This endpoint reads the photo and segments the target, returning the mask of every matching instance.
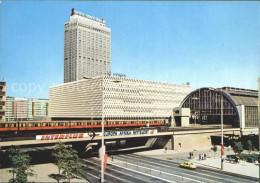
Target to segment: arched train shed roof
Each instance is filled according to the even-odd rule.
[[[253,106],[257,106],[258,104],[258,92],[257,90],[253,90],[237,88],[224,87],[220,89],[224,92],[231,97],[230,98],[234,101],[234,103],[237,105]]]
[[[180,106],[181,107],[182,107],[184,102],[191,96],[195,93],[200,91],[203,90],[210,90],[218,92],[223,94],[223,96],[227,98],[232,104],[234,107],[238,105],[253,106],[257,106],[258,104],[258,91],[256,90],[243,89],[239,88],[228,87],[218,88],[204,87],[193,91],[185,97]]]

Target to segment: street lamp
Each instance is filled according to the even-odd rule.
[[[223,170],[224,152],[224,148],[223,135],[223,97],[222,88],[220,88],[220,91],[219,91],[215,89],[210,88],[210,90],[214,91],[218,91],[220,93],[221,97],[221,170]]]
[[[105,91],[104,84],[104,77],[106,76],[101,76],[102,78],[101,84],[100,87],[101,85],[102,99],[102,131],[101,146],[100,150],[101,158],[101,174],[100,181],[103,182],[104,182],[104,163],[105,151],[106,151],[104,143],[104,120],[105,116],[104,111],[104,89]],[[114,81],[109,81],[115,83],[123,82],[120,80],[112,80]],[[87,79],[95,79],[92,77],[85,77],[85,76],[82,78]]]
[[[104,182],[104,159],[105,153],[104,138],[104,77],[102,77],[102,89],[101,87],[102,91],[102,136],[101,151],[101,182]]]
[[[101,87],[102,91],[102,136],[101,151],[101,180],[99,181],[104,182],[104,160],[106,149],[105,150],[104,139],[104,120],[105,116],[104,111],[104,89],[105,91],[104,84],[104,75],[102,78],[102,89]],[[114,80],[110,82],[116,83],[123,82],[119,80]]]
[[[196,115],[195,104],[195,100],[199,100],[199,98],[197,97],[192,97],[194,98],[190,98],[194,101],[194,120],[196,126]]]

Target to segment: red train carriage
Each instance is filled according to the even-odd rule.
[[[0,132],[3,131],[21,131],[40,130],[50,130],[69,129],[100,128],[102,127],[102,121],[20,121],[18,122],[0,122]],[[105,123],[105,128],[126,127],[142,127],[147,126],[148,123],[149,125],[150,126],[164,126],[166,121],[162,120],[110,120],[106,120]]]

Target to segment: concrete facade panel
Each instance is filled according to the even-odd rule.
[[[102,118],[102,101],[104,105],[104,116],[109,119],[143,118],[169,118],[172,114],[173,107],[178,107],[184,98],[192,89],[190,85],[183,85],[171,84],[147,81],[107,76],[103,76],[101,77],[96,77],[92,79],[86,79],[74,82],[64,84],[50,88],[50,117],[55,118],[69,117],[74,118],[85,118],[89,117]],[[104,100],[102,100],[102,94],[104,96]]]

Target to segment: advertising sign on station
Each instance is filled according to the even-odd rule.
[[[57,134],[37,135],[36,136],[36,140],[51,140],[64,139],[68,139],[85,138],[92,137],[93,135],[92,131],[91,133],[75,133]],[[155,134],[157,133],[157,129],[152,129],[154,130],[142,130],[124,131],[110,131],[104,132],[104,136],[106,137],[111,136],[116,136],[141,135],[151,134]],[[102,136],[102,134],[101,132],[97,132],[96,134],[95,132],[95,136]]]

